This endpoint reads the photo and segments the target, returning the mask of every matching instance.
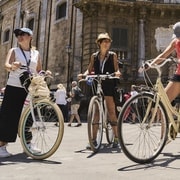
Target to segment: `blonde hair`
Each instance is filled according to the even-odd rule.
[[[62,90],[66,90],[64,86],[63,87],[63,83],[62,85],[61,83],[57,85],[57,88]]]

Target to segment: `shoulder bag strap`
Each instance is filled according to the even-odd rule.
[[[30,68],[29,68],[31,60],[31,49],[30,52],[30,59],[28,60],[22,48],[20,48],[22,53],[25,58],[27,66],[28,73],[29,71],[30,73]]]

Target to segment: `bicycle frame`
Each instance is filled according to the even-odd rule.
[[[103,125],[104,129],[106,127],[107,115],[107,109],[106,102],[104,98],[102,87],[101,82],[102,84],[102,79],[98,78],[97,83],[97,89],[96,93],[100,101],[100,105],[101,109],[100,107],[101,111],[100,112],[102,120],[103,120]]]
[[[154,99],[155,97],[154,103],[155,101],[155,106],[153,107],[154,111],[153,109],[151,120],[149,125],[151,125],[153,122],[155,118],[156,114],[158,110],[159,101],[160,103],[161,101],[164,106],[165,110],[167,114],[167,118],[169,119],[170,126],[171,124],[176,133],[180,132],[179,131],[180,123],[180,116],[179,112],[177,112],[175,108],[172,106],[170,101],[166,93],[163,85],[161,79],[161,72],[160,67],[164,65],[164,64],[170,60],[166,59],[165,62],[158,66],[156,65],[153,67],[157,70],[158,74],[158,75],[155,86],[154,87],[155,94]],[[143,122],[145,122],[145,120],[148,115],[148,114],[151,110],[151,104],[149,104],[147,108],[147,112],[145,118],[144,116]],[[177,122],[179,123],[176,123],[174,119],[174,114],[177,118]],[[148,65],[149,67],[149,64]]]
[[[155,118],[156,113],[158,110],[158,105],[160,101],[161,101],[164,106],[165,109],[170,123],[172,124],[175,131],[177,134],[179,131],[179,124],[174,121],[173,115],[174,115],[178,118],[177,121],[180,122],[180,116],[179,114],[171,104],[171,102],[170,102],[168,97],[165,91],[160,77],[158,77],[156,82],[155,89],[157,93],[155,97],[155,103],[156,101],[152,117],[152,120]],[[154,121],[150,121],[152,122]]]
[[[110,124],[110,121],[108,121],[108,114],[107,107],[102,88],[102,81],[108,78],[112,77],[112,75],[87,75],[85,79],[89,82],[87,83],[91,83],[93,92],[94,93],[92,98],[91,98],[88,110],[88,133],[89,143],[92,151],[97,152],[98,150],[101,146],[103,135],[103,130],[105,130],[107,142],[110,144],[112,143],[114,138],[114,134],[112,128],[109,128]],[[92,81],[93,79],[94,81],[94,82]],[[94,84],[93,83],[95,82],[95,84]],[[94,85],[95,85],[95,89],[94,86]],[[95,104],[95,109],[94,107]]]
[[[34,107],[33,109],[34,105],[33,98],[31,95],[29,106],[31,112],[32,118],[34,123],[37,123],[36,120],[34,112]],[[40,117],[40,119],[38,119],[42,122],[43,122],[40,110],[39,111],[39,107],[37,110],[38,110],[37,114],[38,112],[38,117]]]
[[[62,140],[64,131],[64,121],[63,116],[61,111],[55,102],[51,101],[51,99],[48,95],[32,93],[30,91],[29,95],[29,99],[27,99],[28,104],[24,104],[28,106],[26,106],[21,115],[21,117],[19,123],[18,131],[20,138],[22,146],[26,154],[34,159],[44,159],[50,157],[58,148]],[[50,135],[50,132],[53,132],[53,135]]]

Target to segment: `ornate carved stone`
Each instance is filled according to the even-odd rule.
[[[168,45],[172,39],[173,29],[172,31],[172,26],[168,27],[170,28],[158,27],[155,31],[155,37],[154,35],[156,42],[156,48],[158,52],[160,52],[164,51],[164,50]]]

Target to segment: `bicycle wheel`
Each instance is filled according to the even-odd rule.
[[[53,154],[58,148],[62,140],[64,131],[64,121],[63,116],[59,108],[55,103],[50,101],[51,100],[40,100],[42,101],[37,101],[34,105],[34,110],[33,108],[35,119],[35,123],[33,120],[31,112],[30,113],[30,108],[27,108],[22,115],[19,125],[19,132],[21,143],[26,154],[34,159],[43,159],[47,158]],[[54,124],[58,124],[58,126],[56,125]]]
[[[121,112],[118,118],[118,136],[121,147],[127,157],[131,160],[137,163],[148,163],[155,159],[161,152],[166,143],[168,131],[168,124],[167,115],[163,105],[161,102],[159,103],[157,112],[156,112],[154,120],[151,119],[153,112],[153,108],[155,105],[155,101],[154,94],[143,92],[128,100],[123,107]],[[156,120],[159,120],[160,124],[159,122],[157,126]]]
[[[88,110],[88,115],[87,119],[88,121],[88,134],[89,144],[91,148],[92,151],[97,152],[99,149],[101,145],[103,133],[103,125],[101,113],[101,106],[99,100],[97,96],[93,96],[90,101],[89,107]]]

